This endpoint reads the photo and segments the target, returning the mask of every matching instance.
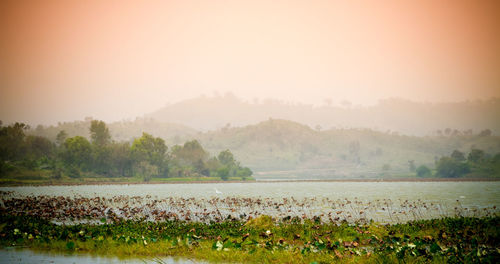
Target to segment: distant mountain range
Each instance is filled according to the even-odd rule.
[[[202,131],[214,130],[227,126],[243,126],[253,124],[273,118],[293,121],[304,124],[316,129],[347,128],[367,128],[383,132],[390,131],[408,135],[428,135],[437,134],[439,130],[444,134],[446,129],[463,131],[472,130],[477,133],[482,130],[489,129],[496,134],[500,133],[500,99],[496,98],[485,100],[450,103],[421,103],[400,99],[389,99],[380,101],[377,105],[365,107],[344,105],[340,106],[325,105],[317,107],[304,104],[289,104],[275,100],[267,100],[252,103],[244,101],[230,94],[223,96],[209,97],[203,96],[169,105],[144,116],[160,122],[177,123]]]

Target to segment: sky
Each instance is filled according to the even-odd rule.
[[[500,97],[500,0],[449,0],[387,1],[382,0],[278,1],[261,0],[241,1],[151,1],[121,1],[92,0],[86,1],[2,0],[0,4],[0,118],[4,123],[20,121],[36,124],[52,124],[62,121],[80,120],[88,116],[107,121],[112,121],[144,115],[167,104],[202,95],[230,92],[246,100],[273,98],[285,101],[320,104],[328,98],[335,103],[347,100],[355,104],[370,105],[383,98],[398,97],[416,101],[445,102]]]

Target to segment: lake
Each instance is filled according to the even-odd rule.
[[[133,196],[141,198],[130,199],[142,203],[138,208],[143,208],[147,201],[158,199],[157,209],[178,212],[183,211],[187,200],[189,209],[193,211],[214,210],[212,202],[217,201],[215,209],[225,217],[233,212],[240,213],[245,212],[249,215],[252,210],[265,214],[282,217],[284,213],[299,216],[308,214],[308,217],[322,213],[333,213],[343,211],[341,215],[347,220],[358,220],[365,217],[381,222],[402,222],[414,219],[432,218],[453,215],[457,206],[465,210],[474,209],[487,209],[498,215],[500,204],[500,182],[253,182],[247,183],[166,184],[96,185],[0,187],[0,191],[8,192],[2,194],[2,201],[11,198],[23,198],[29,196],[44,196],[52,197],[59,196],[79,198],[105,197],[111,201],[113,197],[122,197],[126,200]],[[80,254],[56,254],[29,250],[1,249],[0,254],[0,263],[155,263],[156,260],[128,259]],[[284,211],[272,201],[285,201],[295,201],[295,209]],[[264,201],[263,206],[227,204],[227,201]],[[161,263],[196,263],[191,260],[172,258],[162,258]],[[423,212],[415,213],[408,204],[429,207]],[[121,202],[111,202],[105,206],[119,208]],[[389,200],[393,201],[393,205],[383,205]],[[367,210],[364,215],[358,214],[359,210]],[[183,207],[175,207],[180,200]],[[383,208],[391,208],[393,215]],[[374,206],[370,211],[368,204]]]
[[[463,206],[475,206],[479,207],[500,206],[500,181],[492,182],[263,182],[241,183],[213,183],[191,184],[141,184],[54,186],[0,187],[0,191],[13,191],[15,196],[35,196],[39,195],[81,197],[111,197],[120,195],[137,196],[151,196],[161,198],[174,197],[195,198],[230,197],[276,198],[293,197],[297,199],[316,197],[321,198],[325,197],[333,199],[358,199],[364,201],[379,199],[404,200],[419,200],[444,204],[455,203],[458,199]]]
[[[287,216],[309,218],[320,215],[323,221],[333,220],[354,222],[360,220],[372,220],[383,223],[400,222],[460,215],[465,216],[484,216],[498,213],[500,205],[500,182],[253,182],[249,183],[158,184],[50,186],[1,187],[0,191],[7,191],[2,200],[12,197],[43,196],[47,199],[57,196],[72,197],[86,204],[90,203],[95,206],[96,201],[89,202],[84,198],[103,197],[108,200],[99,200],[99,207],[114,211],[118,216],[131,219],[143,217],[152,220],[165,219],[152,214],[153,211],[169,213],[176,219],[207,222],[214,220],[219,221],[228,217],[238,217],[242,219],[267,214],[280,219]],[[211,214],[199,216],[207,210]],[[132,207],[138,209],[130,213]],[[59,222],[66,220],[58,217]],[[102,215],[92,220],[98,220]]]
[[[202,264],[207,262],[190,260],[184,258],[164,257],[154,259],[152,258],[122,258],[107,256],[102,256],[79,253],[60,253],[62,252],[55,253],[40,251],[35,251],[28,249],[5,248],[0,250],[0,264],[11,264],[34,263],[63,264],[71,263],[88,264],[97,264],[101,263],[112,264],[138,264],[153,263],[176,264],[193,264],[195,263]]]

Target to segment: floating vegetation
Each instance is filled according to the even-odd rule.
[[[496,206],[479,208],[462,206],[458,199],[454,205],[444,206],[440,204],[418,200],[414,201],[402,200],[379,199],[368,201],[353,199],[308,198],[296,199],[292,197],[284,198],[247,198],[243,197],[183,198],[178,197],[160,198],[149,196],[136,196],[92,197],[37,196],[15,197],[13,193],[3,193],[0,199],[0,213],[8,213],[12,215],[31,215],[61,223],[77,223],[110,222],[124,220],[168,221],[176,220],[181,221],[210,223],[231,220],[245,221],[264,215],[269,215],[278,222],[286,222],[293,219],[297,220],[312,219],[324,223],[367,223],[371,221],[382,223],[404,223],[409,221],[431,219],[447,217],[485,217],[498,216],[499,212]]]
[[[13,192],[0,192],[0,247],[17,246],[60,251],[73,251],[130,257],[147,257],[180,256],[217,262],[294,263],[366,262],[370,263],[405,262],[498,263],[500,255],[500,215],[496,206],[481,208],[464,207],[458,200],[451,207],[420,200],[415,201],[382,199],[376,200],[313,198],[296,199],[292,197],[280,198],[215,197],[211,198],[186,198],[176,197],[160,198],[153,196],[72,197],[43,195],[39,196],[20,196]]]
[[[160,222],[127,220],[104,224],[57,225],[39,217],[22,215],[14,216],[1,213],[0,218],[0,246],[19,246],[68,252],[77,251],[111,255],[138,257],[144,256],[157,257],[174,255],[220,262],[271,263],[307,263],[356,262],[379,263],[395,262],[480,263],[497,263],[500,258],[500,217],[476,218],[449,218],[414,221],[405,224],[381,225],[373,223],[367,224],[347,224],[319,223],[313,219],[283,222],[269,226],[269,216],[262,216],[247,222],[241,221],[226,221],[209,224],[174,220]]]

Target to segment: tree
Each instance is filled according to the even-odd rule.
[[[419,166],[416,170],[416,175],[419,177],[427,177],[431,176],[431,171],[427,166],[423,165]]]
[[[105,122],[97,120],[92,120],[90,126],[90,134],[92,145],[92,158],[93,164],[91,168],[95,173],[100,174],[107,174],[111,173],[112,169],[111,162],[111,149],[108,147],[111,141],[111,137],[108,129]]]
[[[245,168],[239,168],[237,172],[237,175],[236,176],[240,177],[244,180],[248,177],[249,177],[254,173],[247,167],[243,167]]]
[[[226,150],[220,152],[218,156],[218,160],[224,165],[229,166],[233,165],[235,162],[235,160],[233,154],[229,151],[231,150],[226,149]]]
[[[151,135],[147,133],[143,133],[141,137],[134,140],[131,149],[131,153],[135,163],[137,164],[143,161],[146,161],[155,166],[159,169],[160,173],[166,175],[168,169],[166,166],[166,155],[167,147],[163,139],[156,137],[156,138]]]
[[[205,163],[207,168],[209,171],[209,175],[217,175],[217,169],[221,167],[221,163],[220,162],[217,158],[213,157],[209,159],[208,159],[206,163]]]
[[[111,173],[112,169],[111,156],[112,155],[110,146],[108,145],[97,145],[93,144],[92,147],[92,164],[91,168],[95,173],[100,174],[107,174]]]
[[[227,181],[229,178],[229,174],[230,170],[227,166],[223,166],[221,167],[217,170],[217,174],[223,181]]]
[[[172,156],[180,162],[181,164],[191,166],[199,166],[200,162],[206,161],[208,157],[208,154],[197,140],[187,141],[183,146],[175,146],[172,150]]]
[[[442,157],[437,163],[436,167],[437,173],[436,171],[437,176],[444,178],[456,178],[460,177],[469,172],[470,172],[470,168],[469,167],[466,163],[460,162],[457,161],[449,157]]]
[[[143,178],[144,181],[146,182],[150,181],[152,177],[158,175],[159,171],[157,166],[153,165],[146,161],[141,161],[138,165],[139,172]]]
[[[479,133],[480,138],[481,137],[491,136],[492,132],[490,129],[486,129],[482,131]]]
[[[68,135],[65,130],[61,130],[61,132],[60,130],[56,137],[56,144],[59,146],[63,145]]]
[[[101,146],[108,144],[110,142],[111,138],[109,131],[104,121],[92,120],[91,122],[90,129],[91,139],[92,143],[96,145]]]
[[[451,159],[452,158],[455,160],[460,162],[465,161],[465,155],[464,153],[457,150],[454,150],[451,155]]]
[[[196,171],[197,172],[205,176],[209,176],[210,174],[209,170],[206,165],[204,161],[203,163],[203,160],[199,159],[198,160],[194,162],[193,166]]]
[[[29,129],[29,126],[23,123],[17,123],[4,127],[0,127],[0,160],[5,161],[14,161],[22,159],[26,149],[24,144],[25,134],[25,130]]]
[[[61,155],[62,155],[62,159],[67,167],[75,167],[79,169],[85,170],[89,170],[90,168],[92,150],[90,142],[85,138],[80,136],[76,136],[71,138],[66,139],[64,146],[64,150]]]
[[[471,162],[476,163],[483,161],[485,157],[485,154],[483,150],[477,149],[472,149],[470,153],[469,154],[467,159]]]
[[[111,155],[110,159],[112,166],[117,172],[119,176],[123,177],[132,175],[132,168],[133,162],[130,151],[130,145],[126,141],[122,143],[113,143],[110,145]]]
[[[44,137],[38,136],[28,136],[27,138],[26,136],[27,157],[31,159],[49,158],[53,155],[54,151],[54,146],[52,142],[51,141]]]

